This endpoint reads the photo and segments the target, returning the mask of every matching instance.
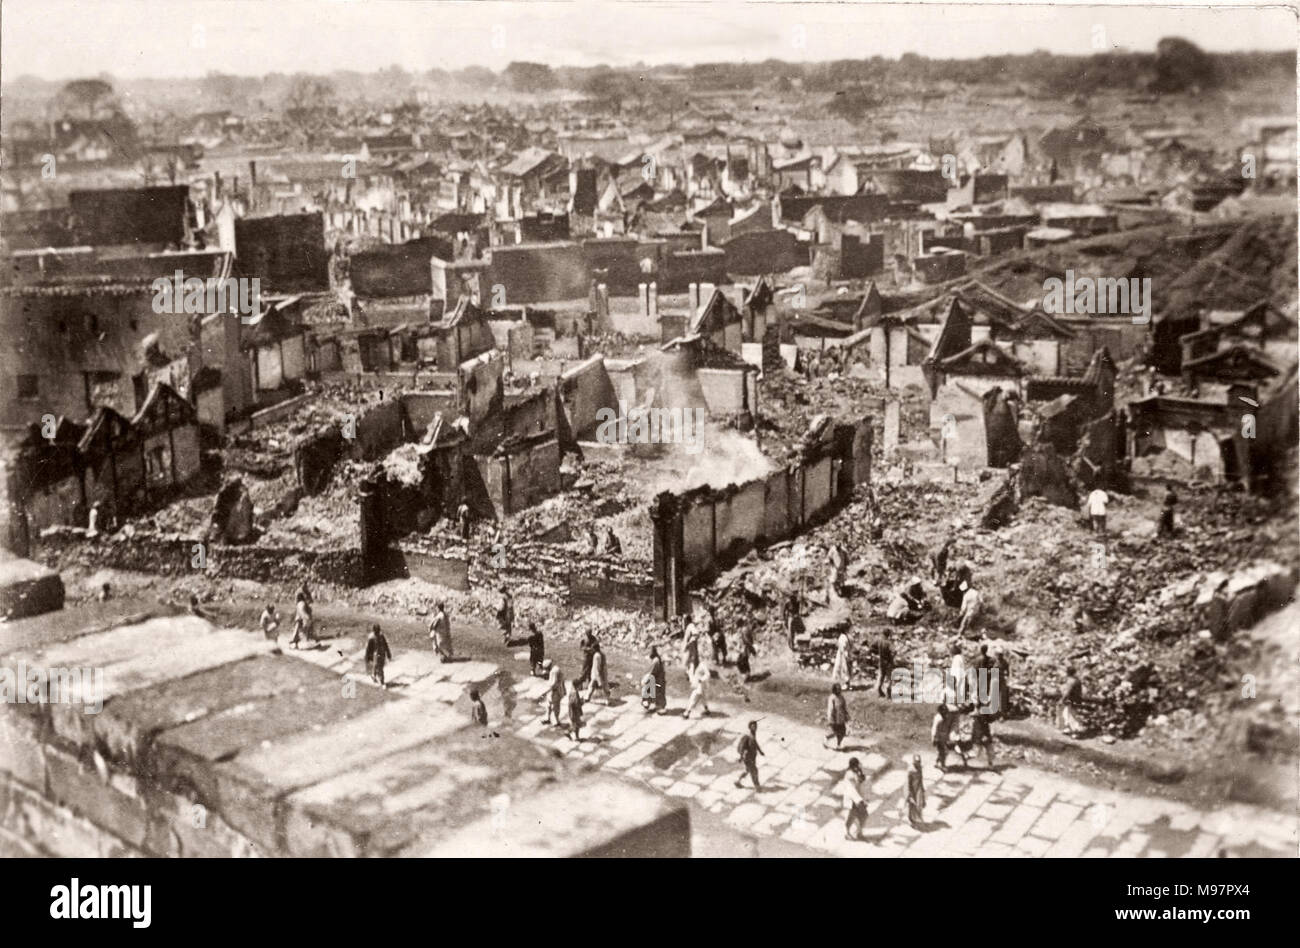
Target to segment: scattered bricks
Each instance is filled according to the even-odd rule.
[[[226,709],[270,699],[278,695],[327,684],[340,688],[337,676],[313,665],[274,655],[258,655],[185,677],[164,682],[115,698],[93,722],[94,734],[111,762],[120,762],[146,778],[156,774],[147,757],[147,750],[158,733],[208,716]]]
[[[466,719],[448,712],[445,707],[410,698],[394,700],[348,720],[335,723],[324,731],[298,735],[239,754],[234,760],[215,766],[219,811],[233,827],[270,851],[283,849],[282,833],[283,797],[318,782],[371,765],[382,758],[452,732],[464,725]]]
[[[155,739],[151,749],[149,765],[160,787],[180,789],[215,812],[221,809],[215,768],[216,762],[235,758],[240,752],[255,749],[302,732],[319,731],[337,722],[365,714],[384,704],[402,700],[376,689],[355,689],[352,697],[344,697],[344,682],[337,680],[279,695],[264,702],[242,704],[160,733]]]
[[[129,796],[105,781],[94,767],[84,765],[74,756],[52,745],[46,745],[44,749],[48,776],[46,795],[52,802],[65,806],[134,847],[143,847],[148,832],[149,814],[144,801],[137,797]]]
[[[691,827],[688,806],[678,801],[671,801],[622,781],[593,774],[529,796],[437,842],[414,846],[405,854],[424,857],[593,857],[682,858],[690,856]]]

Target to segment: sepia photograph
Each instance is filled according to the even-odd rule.
[[[1250,920],[1248,877],[1183,861],[1300,856],[1300,385],[1297,380],[1297,9],[1289,6],[592,0],[461,3],[413,0],[2,0],[0,51],[0,857],[47,859],[32,915],[149,928],[161,898],[123,876],[134,857],[722,858],[1144,859],[1094,901],[1107,919]],[[1045,893],[1076,885],[1029,872]]]

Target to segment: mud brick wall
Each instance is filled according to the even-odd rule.
[[[650,516],[654,524],[654,575],[656,612],[666,617],[676,614],[674,604],[683,602],[685,590],[739,560],[748,550],[794,536],[835,510],[857,486],[870,480],[871,419],[865,418],[853,423],[836,424],[832,440],[816,444],[801,461],[761,477],[719,490],[700,488],[681,495],[665,492],[657,497]]]
[[[575,242],[552,243],[493,247],[486,283],[487,288],[499,285],[504,287],[508,306],[583,298],[588,294],[590,278],[586,255],[582,245]]]
[[[454,855],[573,856],[688,856],[689,813],[683,804],[614,778],[580,771],[540,746],[507,734],[485,741],[483,729],[469,723],[465,691],[473,685],[484,693],[491,720],[502,721],[515,699],[515,683],[491,664],[418,662],[406,654],[413,681],[402,697],[372,686],[360,675],[343,676],[356,662],[362,642],[335,642],[350,658],[319,653],[313,661],[282,654],[255,630],[221,629],[193,616],[160,613],[125,617],[114,603],[11,623],[0,638],[0,667],[87,668],[102,670],[102,708],[94,714],[78,703],[0,704],[0,844],[34,855],[100,857],[140,855],[181,857]]]
[[[175,576],[194,572],[195,545],[203,542],[206,571],[215,578],[238,578],[263,581],[269,579],[296,580],[305,573],[319,581],[351,586],[364,586],[360,549],[308,550],[282,547],[230,546],[209,543],[201,537],[184,537],[135,531],[130,535],[119,533],[88,541],[78,530],[50,531],[34,542],[34,556],[56,570],[74,561],[90,566],[140,571]]]
[[[596,575],[587,575],[571,572],[569,586],[569,606],[592,606],[648,613],[653,613],[654,599],[653,583],[648,582],[637,582]]]
[[[553,432],[512,445],[506,453],[499,452],[489,456],[477,455],[473,457],[492,509],[492,514],[499,519],[537,504],[560,490],[561,450]]]
[[[617,412],[618,408],[613,382],[605,368],[603,358],[597,355],[570,369],[561,376],[558,385],[560,401],[564,411],[567,429],[576,438],[587,438],[597,429],[601,409],[609,408]]]
[[[417,577],[431,583],[466,592],[470,588],[468,563],[465,559],[423,550],[408,545],[399,545],[402,561],[400,576],[404,578]]]
[[[725,285],[730,283],[727,273],[727,256],[722,249],[711,248],[704,250],[668,253],[658,279],[658,293],[685,293],[691,283],[711,283],[717,285]]]

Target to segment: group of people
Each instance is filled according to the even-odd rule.
[[[315,633],[313,602],[310,590],[304,580],[295,594],[295,609],[293,623],[293,635],[290,641],[291,648],[298,649],[304,639],[313,646],[319,645],[320,640]],[[265,638],[272,641],[277,640],[281,621],[274,602],[268,601],[260,617],[259,622]],[[191,612],[197,611],[198,606],[196,597],[191,597]]]
[[[583,636],[580,644],[583,654],[583,667],[580,676],[566,681],[562,671],[553,660],[545,657],[543,636],[534,623],[529,622],[529,660],[533,673],[548,679],[548,688],[545,694],[546,710],[545,724],[566,727],[566,732],[571,739],[579,742],[584,724],[583,713],[585,702],[593,701],[598,690],[603,694],[607,706],[612,702],[608,663],[602,646],[595,634],[589,630]]]
[[[613,530],[612,526],[607,526],[603,538],[599,537],[593,525],[589,524],[585,528],[587,551],[590,554],[620,555],[622,551],[621,542]]]
[[[845,811],[844,828],[845,839],[860,842],[868,811],[865,789],[866,775],[857,757],[850,759],[839,785],[839,790]],[[918,829],[924,828],[924,810],[926,803],[924,781],[920,755],[914,755],[907,773],[905,801],[908,821],[912,827]]]

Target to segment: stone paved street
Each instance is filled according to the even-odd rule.
[[[707,719],[683,720],[680,700],[663,716],[645,714],[636,698],[616,699],[608,708],[600,698],[587,704],[582,742],[576,744],[558,728],[545,726],[539,703],[546,684],[537,678],[517,682],[516,733],[643,782],[668,795],[682,797],[748,833],[775,837],[840,856],[1214,856],[1222,849],[1232,856],[1295,856],[1295,820],[1261,808],[1236,803],[1208,813],[1174,801],[1109,792],[1018,765],[1007,765],[994,774],[978,766],[941,773],[934,766],[933,749],[921,747],[927,795],[926,829],[917,831],[905,821],[905,760],[887,758],[873,749],[873,742],[850,737],[841,753],[826,746],[822,729],[714,701]],[[843,810],[836,787],[850,756],[859,758],[870,781],[869,815],[862,842],[844,839]],[[759,720],[761,793],[733,783],[741,771],[734,746],[750,720]]]
[[[957,765],[944,774],[934,767],[934,749],[920,744],[927,798],[924,830],[913,829],[905,818],[906,760],[878,752],[875,741],[851,734],[840,753],[827,746],[823,729],[711,697],[709,718],[683,719],[684,695],[672,695],[664,715],[647,714],[626,687],[615,687],[611,706],[600,697],[585,704],[583,737],[577,744],[558,727],[544,725],[544,679],[512,675],[523,669],[526,653],[517,653],[505,674],[492,662],[462,660],[443,665],[430,651],[402,649],[388,667],[388,686],[401,692],[450,704],[463,703],[467,687],[481,684],[493,726],[502,721],[520,736],[689,802],[743,833],[774,838],[835,856],[1047,856],[1051,857],[1150,856],[1296,856],[1295,818],[1259,807],[1235,803],[1204,811],[1177,801],[1101,789],[1016,763],[1000,764],[996,773],[983,769],[981,755],[972,756],[970,770]],[[849,757],[858,757],[869,779],[868,813],[863,842],[844,839],[842,802],[836,790]],[[342,638],[319,650],[285,652],[351,676],[360,686],[373,687],[365,674],[361,642]],[[759,720],[761,792],[734,784],[741,772],[735,744],[750,720]]]

